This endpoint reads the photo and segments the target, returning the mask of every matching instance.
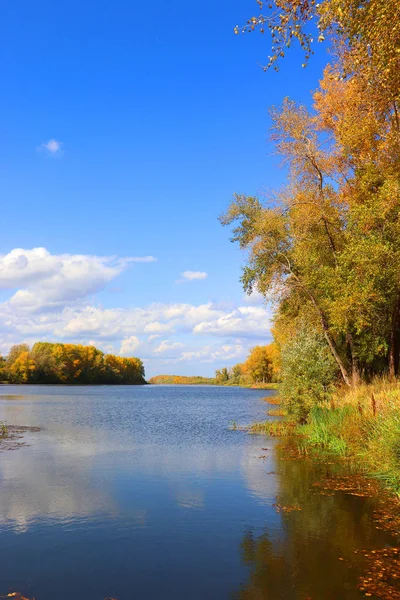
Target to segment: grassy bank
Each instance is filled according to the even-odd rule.
[[[268,390],[277,390],[279,389],[279,385],[278,383],[274,383],[269,383],[248,384],[239,385],[241,386],[240,387],[253,389]]]
[[[224,381],[220,381],[214,378],[209,378],[198,376],[187,376],[165,375],[160,375],[152,377],[147,382],[152,385],[168,384],[173,385],[211,385],[227,387],[239,387],[253,389],[270,390],[274,390],[278,389],[278,384],[274,383],[235,383],[231,380]]]
[[[369,385],[362,385],[348,392],[336,395],[330,406],[319,406],[312,409],[308,424],[301,428],[304,438],[302,442],[306,451],[315,449],[351,459],[365,472],[379,478],[384,484],[400,493],[400,384],[381,380]]]
[[[321,404],[312,408],[306,425],[296,425],[286,416],[280,421],[269,421],[255,424],[248,430],[252,433],[262,433],[273,436],[282,435],[297,435],[299,448],[306,454],[318,453],[349,459],[362,472],[377,478],[385,485],[400,495],[400,385],[397,381],[393,383],[386,380],[378,380],[369,385],[361,385],[350,390],[339,390],[333,397],[330,403]]]

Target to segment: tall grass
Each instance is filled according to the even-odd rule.
[[[287,420],[281,419],[283,420],[269,420],[262,422],[256,423],[252,425],[247,429],[249,433],[256,434],[263,434],[267,435],[271,437],[281,437],[285,436],[294,435],[298,427],[296,423]]]
[[[360,469],[380,479],[388,486],[400,494],[400,383],[379,379],[368,385],[361,385],[349,391],[340,390],[333,399],[331,404],[316,406],[311,410],[307,424],[301,428],[305,438],[301,442],[309,449],[316,449],[352,459]]]

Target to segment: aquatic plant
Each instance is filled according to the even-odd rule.
[[[294,435],[299,427],[295,422],[283,419],[281,420],[267,420],[264,422],[255,423],[248,428],[249,433],[254,434],[263,434],[267,435],[271,437],[280,437]]]

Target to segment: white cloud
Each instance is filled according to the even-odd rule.
[[[173,331],[174,327],[175,326],[171,323],[162,323],[158,321],[153,321],[155,322],[151,322],[144,326],[143,332],[146,333],[157,334],[157,336],[162,333],[165,333]]]
[[[241,307],[221,315],[218,319],[205,320],[195,325],[193,332],[197,334],[208,334],[224,336],[245,337],[253,336],[270,337],[271,318],[271,314],[269,310],[263,307],[247,306],[249,307]]]
[[[234,359],[244,358],[248,349],[242,344],[235,344],[233,345],[224,345],[216,347],[210,346],[206,346],[196,350],[183,352],[180,357],[180,361],[193,361],[193,360],[204,363],[209,363],[228,362]]]
[[[181,274],[181,276],[184,281],[202,280],[206,279],[209,275],[205,272],[195,271],[186,271]]]
[[[54,139],[51,139],[46,142],[42,143],[38,149],[44,151],[48,154],[54,156],[60,153],[63,145],[63,142],[58,141]]]
[[[167,354],[175,353],[177,351],[181,351],[184,346],[182,343],[176,342],[172,342],[168,340],[163,340],[158,347],[154,349],[155,354],[156,353]]]
[[[151,256],[145,256],[143,257],[132,257],[126,260],[130,261],[128,262],[140,263],[144,263],[155,262],[157,259],[155,257]]]
[[[138,348],[139,347],[141,342],[137,336],[130,336],[130,337],[123,340],[121,346],[120,350],[120,354],[123,356],[129,356],[133,354]]]
[[[61,254],[53,255],[44,248],[34,248],[29,250],[17,248],[5,255],[0,255],[0,289],[14,289],[19,288],[9,300],[9,305],[15,310],[35,312],[43,309],[58,308],[104,289],[109,282],[120,274],[130,263],[139,262],[150,262],[156,259],[152,257],[135,257],[119,258],[103,256]]]
[[[251,294],[245,294],[244,297],[244,302],[249,305],[260,305],[265,303],[266,299],[264,295],[259,292],[254,290]]]
[[[44,248],[24,249],[18,248],[0,256],[0,290],[9,291],[9,298],[0,303],[0,351],[6,353],[11,345],[22,341],[31,344],[39,340],[55,340],[96,345],[105,351],[140,356],[156,371],[165,364],[170,370],[179,365],[197,374],[196,363],[209,365],[210,370],[214,365],[233,364],[244,359],[249,348],[257,343],[266,343],[270,340],[271,310],[267,305],[236,305],[232,303],[155,303],[141,307],[104,307],[94,303],[93,296],[102,290],[132,263],[154,261],[148,257],[126,257],[61,254],[52,254]]]
[[[152,304],[143,308],[106,308],[90,305],[78,305],[74,302],[44,307],[39,311],[27,310],[23,302],[24,294],[20,293],[19,302],[11,301],[0,304],[0,331],[6,327],[10,332],[17,331],[22,335],[40,336],[47,335],[68,339],[121,340],[132,335],[153,335],[158,336],[162,333],[185,335],[196,334],[196,337],[217,337],[268,340],[270,339],[270,326],[271,314],[266,307],[238,307],[233,309],[215,306],[211,303],[199,305],[185,304]],[[27,303],[30,299],[27,294],[25,299]]]

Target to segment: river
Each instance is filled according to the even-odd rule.
[[[350,600],[364,597],[356,586],[364,568],[362,556],[354,551],[383,546],[393,541],[389,534],[377,529],[372,517],[375,500],[338,493],[331,497],[316,493],[313,484],[335,467],[285,459],[274,440],[229,428],[233,420],[240,426],[266,418],[266,391],[212,386],[75,387],[61,386],[9,386],[0,387],[0,418],[9,424],[41,429],[25,432],[20,449],[0,451],[0,595],[14,589],[38,600],[102,600],[108,596],[121,600]],[[280,504],[295,510],[278,511]]]

